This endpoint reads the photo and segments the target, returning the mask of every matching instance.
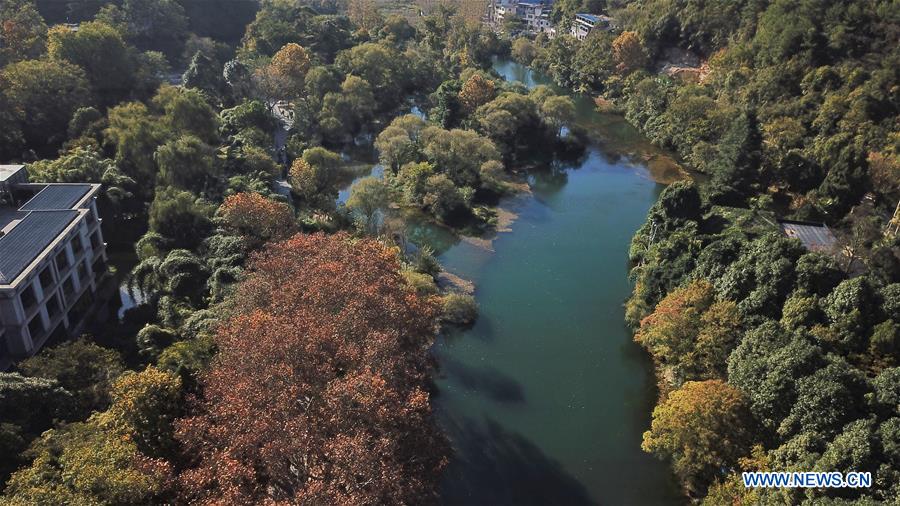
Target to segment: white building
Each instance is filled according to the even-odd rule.
[[[500,29],[506,19],[510,16],[516,16],[524,22],[524,30],[533,33],[550,33],[553,29],[550,17],[552,6],[552,0],[493,0],[490,5],[488,19],[495,29]]]
[[[0,370],[6,370],[17,360],[31,356],[49,341],[77,335],[95,303],[95,295],[107,271],[106,246],[103,239],[96,204],[96,196],[100,188],[98,184],[31,184],[24,166],[0,165]]]
[[[614,19],[604,15],[599,15],[583,13],[576,14],[571,27],[571,33],[577,40],[584,40],[592,30],[602,30],[604,31],[611,30],[616,28]]]
[[[550,19],[550,15],[552,8],[552,4],[539,2],[527,1],[529,2],[519,2],[516,7],[516,15],[524,21],[526,30],[532,33],[548,33],[552,27],[552,23]]]

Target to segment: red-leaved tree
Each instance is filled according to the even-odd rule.
[[[416,295],[403,284],[396,253],[372,240],[353,241],[345,234],[332,235],[300,235],[269,247],[254,257],[248,275],[235,292],[235,310],[216,335],[219,352],[209,372],[202,379],[202,399],[194,400],[192,416],[178,422],[178,433],[189,466],[178,477],[183,501],[202,504],[388,504],[433,502],[439,474],[446,462],[447,442],[435,427],[425,386],[429,371],[427,351],[435,335],[436,302]]]

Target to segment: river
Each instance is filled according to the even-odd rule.
[[[619,116],[596,113],[589,99],[575,95],[579,125],[591,131],[594,138],[585,157],[575,165],[529,175],[533,194],[518,197],[505,205],[518,216],[507,233],[499,233],[489,244],[467,241],[445,243],[439,258],[448,270],[474,282],[482,315],[472,329],[441,338],[434,349],[441,367],[434,404],[441,425],[450,436],[455,453],[442,482],[442,500],[447,504],[669,504],[681,502],[677,486],[666,465],[640,450],[641,435],[648,427],[656,393],[650,363],[623,323],[623,304],[632,289],[626,275],[628,243],[663,187],[655,181],[673,175],[664,153],[656,150]],[[530,87],[549,82],[519,64],[499,60],[494,68],[508,80],[518,80]]]

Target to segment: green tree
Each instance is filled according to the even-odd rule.
[[[571,78],[574,88],[584,92],[605,90],[607,80],[614,75],[615,69],[612,46],[613,37],[609,32],[595,30],[589,34],[587,38],[578,45],[572,58]]]
[[[22,113],[22,121],[21,128],[25,142],[29,146],[42,151],[59,145],[64,141],[69,121],[76,110],[89,104],[91,100],[88,82],[84,72],[81,68],[70,63],[47,60],[26,60],[8,65],[0,71],[0,81],[6,85],[3,93],[10,104]]]
[[[113,107],[108,111],[109,125],[103,135],[115,148],[116,155],[115,160],[118,166],[137,183],[138,192],[145,196],[150,194],[155,183],[157,170],[153,156],[157,147],[162,141],[166,132],[145,105],[138,102],[130,102]]]
[[[55,159],[41,160],[28,166],[29,178],[31,182],[62,183],[98,183],[103,185],[101,196],[103,204],[110,203],[113,218],[117,220],[124,218],[123,214],[128,211],[135,181],[123,173],[113,160],[103,158],[95,149],[76,147]]]
[[[444,81],[436,90],[431,99],[434,106],[429,113],[429,116],[435,123],[444,128],[452,128],[457,126],[462,116],[462,106],[459,100],[459,94],[461,90],[461,84],[457,79]]]
[[[728,377],[730,382],[746,393],[754,418],[760,422],[768,437],[774,437],[775,431],[794,406],[797,398],[797,378],[805,377],[824,366],[824,357],[821,349],[815,346],[802,334],[791,335],[777,323],[770,321],[748,332],[728,359]]]
[[[478,188],[480,181],[480,166],[490,160],[496,160],[500,158],[498,150],[492,141],[470,130],[453,129],[448,131],[434,126],[425,128],[421,133],[422,152],[426,159],[433,164],[438,171],[447,175],[454,185],[461,187],[467,186],[473,188]]]
[[[401,64],[403,60],[394,49],[377,43],[365,43],[353,47],[339,54],[335,62],[338,68],[346,74],[358,76],[371,85],[373,94],[383,103],[392,104],[398,100],[405,87]]]
[[[545,122],[555,130],[557,137],[561,135],[562,129],[566,124],[570,124],[575,118],[575,109],[574,104],[570,98],[565,96],[553,96],[544,101],[540,108],[540,112]]]
[[[158,183],[198,192],[207,188],[209,179],[213,176],[214,160],[214,152],[212,147],[207,145],[198,138],[192,135],[183,135],[160,146],[154,156],[156,162],[159,168]]]
[[[211,97],[219,97],[223,89],[223,74],[220,66],[217,61],[202,51],[198,51],[190,58],[190,62],[182,77],[182,82],[185,87],[198,89]]]
[[[513,59],[522,64],[527,66],[531,64],[536,55],[536,50],[533,43],[527,37],[518,37],[513,40],[511,48],[511,55]]]
[[[365,224],[366,231],[374,234],[377,230],[378,212],[386,207],[390,201],[390,197],[388,189],[384,183],[380,179],[373,177],[367,177],[355,182],[351,188],[350,195],[346,203],[347,207],[361,214]]]
[[[77,65],[83,69],[92,88],[99,100],[105,104],[114,104],[129,96],[135,86],[136,66],[133,50],[127,46],[120,33],[110,26],[97,22],[81,23],[78,30],[72,30],[65,26],[57,26],[50,30],[48,37],[48,54],[53,60],[64,61]]]
[[[153,105],[162,111],[162,123],[167,134],[171,135],[184,134],[192,134],[208,144],[215,144],[218,140],[218,117],[204,96],[198,90],[167,86],[162,86],[153,99]]]
[[[0,68],[10,63],[31,59],[37,59],[45,52],[46,46],[47,26],[35,6],[34,2],[30,0],[9,0],[0,4]]]
[[[10,505],[51,504],[147,504],[160,499],[171,473],[167,463],[148,459],[139,453],[135,444],[126,436],[110,431],[95,422],[73,423],[64,428],[48,431],[28,451],[35,456],[31,465],[16,472],[10,479],[1,500]]]
[[[212,228],[211,218],[213,211],[212,207],[189,192],[171,188],[163,188],[157,191],[156,196],[149,210],[149,220],[150,230],[158,233],[171,242],[173,248],[193,249],[211,232]]]
[[[838,434],[845,424],[858,418],[863,413],[862,393],[865,389],[865,380],[857,370],[851,368],[841,359],[833,359],[829,364],[810,375],[799,380],[796,385],[797,397],[796,402],[778,429],[779,434],[786,438],[796,434],[813,433],[829,439]]]
[[[163,52],[170,60],[175,61],[182,52],[187,35],[187,19],[181,5],[176,0],[123,0],[122,9],[127,25],[128,38],[139,48],[143,50],[157,50]]]
[[[26,376],[53,380],[73,395],[79,414],[78,418],[85,418],[93,411],[105,410],[110,402],[110,392],[112,384],[125,369],[120,356],[116,351],[98,346],[83,338],[78,340],[65,343],[55,347],[43,349],[39,354],[20,363],[17,367]]]
[[[319,123],[327,140],[339,141],[360,132],[366,120],[370,118],[376,107],[376,100],[372,89],[367,81],[354,75],[348,75],[341,85],[340,92],[329,92],[324,96],[322,108],[319,114]]]
[[[51,427],[55,420],[66,420],[72,416],[73,400],[72,394],[60,386],[58,382],[52,379],[25,377],[18,373],[0,373],[0,417],[0,421],[17,425],[32,433],[38,433]]]
[[[437,174],[428,177],[425,181],[424,186],[423,204],[436,216],[444,221],[451,221],[456,214],[467,207],[468,203],[460,190],[446,174]]]
[[[374,146],[378,150],[380,162],[394,172],[398,171],[402,165],[413,161],[420,156],[421,142],[421,135],[427,124],[424,120],[414,115],[405,115],[394,118],[389,126],[382,131],[375,140]]]

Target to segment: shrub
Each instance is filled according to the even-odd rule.
[[[453,325],[462,326],[470,325],[474,323],[478,316],[478,306],[473,296],[464,294],[452,293],[447,295],[443,299],[443,311],[442,320],[446,323]]]

